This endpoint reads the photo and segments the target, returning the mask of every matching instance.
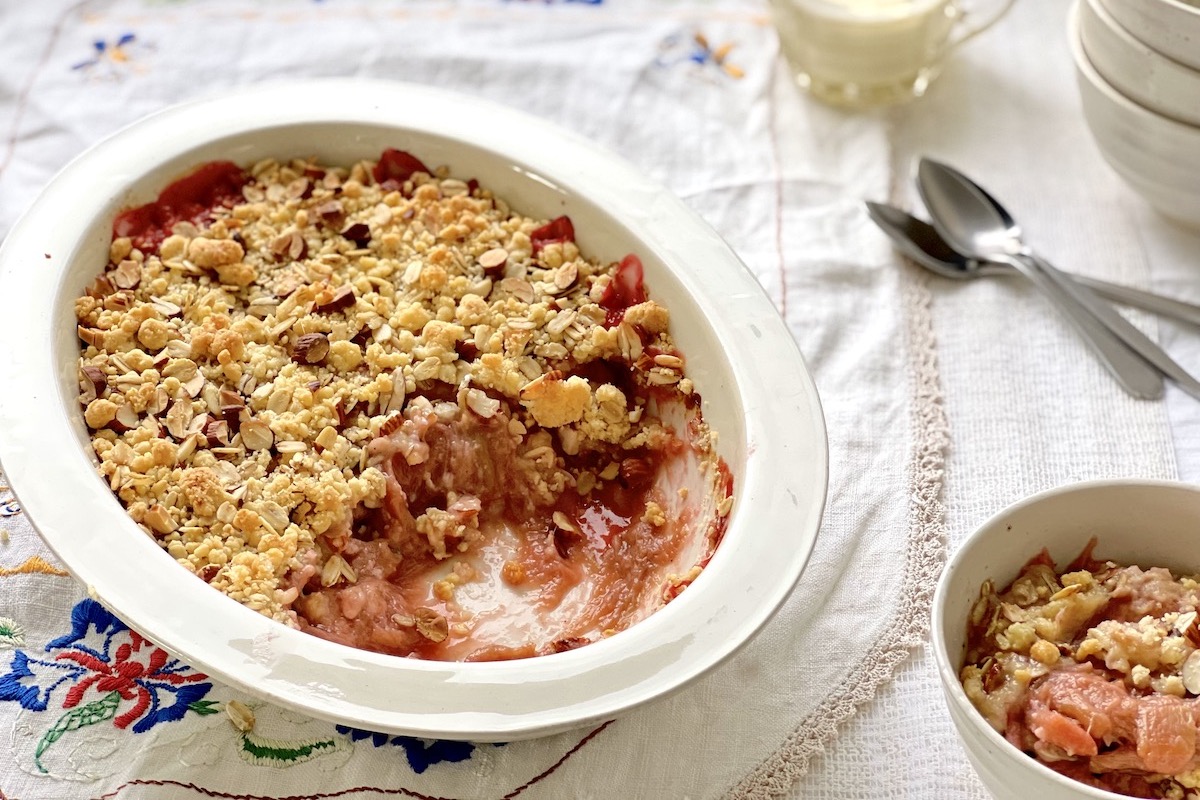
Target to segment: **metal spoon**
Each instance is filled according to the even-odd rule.
[[[963,255],[951,247],[932,225],[892,205],[867,201],[866,205],[871,218],[893,241],[897,248],[915,262],[937,274],[959,280],[989,276],[1010,276],[1020,274],[1008,264],[989,261],[980,261]],[[1071,273],[1071,277],[1109,300],[1196,325],[1200,325],[1200,306],[1140,289]]]
[[[980,188],[955,171],[923,158],[918,167],[918,187],[938,231],[955,250],[974,259],[1002,262],[1017,269],[1039,288],[1064,314],[1122,387],[1134,397],[1156,400],[1163,392],[1162,373],[1130,345],[1132,337],[1123,331],[1119,336],[1114,329],[1118,324],[1101,316],[1104,304],[1084,287],[1054,277],[1055,268],[1034,260],[1023,249],[1016,226]],[[1125,322],[1116,311],[1108,307],[1112,315]]]

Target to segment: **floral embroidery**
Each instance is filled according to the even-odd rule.
[[[3,472],[0,472],[0,518],[16,516],[21,512],[21,508],[16,499],[12,495],[5,479]]]
[[[353,742],[369,738],[374,747],[378,748],[387,744],[403,748],[407,761],[415,773],[420,774],[426,771],[432,765],[445,762],[462,762],[470,759],[475,751],[475,745],[467,742],[444,740],[427,740],[404,736],[395,736],[338,725],[336,731],[348,735]]]
[[[20,647],[24,645],[24,632],[23,628],[10,618],[4,617],[0,617],[0,649]]]
[[[744,70],[729,61],[728,57],[735,45],[729,41],[713,47],[703,33],[696,32],[688,40],[677,34],[667,37],[660,45],[660,53],[657,63],[661,66],[672,66],[678,64],[691,64],[702,70],[716,70],[736,80],[745,76]]]
[[[67,572],[51,564],[40,556],[36,555],[30,557],[24,562],[16,567],[0,567],[0,577],[22,574],[43,574],[64,577],[69,576]]]
[[[264,737],[249,732],[243,733],[239,754],[246,762],[259,766],[272,766],[281,767],[295,765],[341,749],[345,746],[338,738],[294,740],[283,740]]]
[[[93,52],[89,58],[72,65],[71,69],[101,79],[120,80],[139,52],[152,49],[141,42],[133,32],[125,32],[114,41],[99,39],[92,42]]]
[[[190,711],[203,715],[214,713],[213,702],[202,700],[212,687],[205,675],[191,669],[133,631],[95,601],[86,598],[75,605],[71,613],[72,632],[48,643],[44,648],[49,658],[35,658],[23,650],[15,650],[8,673],[0,676],[0,700],[16,701],[29,711],[43,712],[57,702],[65,712],[39,741],[34,762],[40,771],[47,772],[39,760],[48,748],[68,732],[110,720],[116,728],[142,734],[158,724],[181,719]]]

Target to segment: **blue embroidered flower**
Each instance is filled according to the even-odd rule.
[[[72,66],[72,70],[86,70],[96,67],[105,62],[122,63],[128,61],[129,57],[127,51],[128,46],[133,44],[136,40],[135,33],[123,33],[115,42],[110,43],[102,39],[93,41],[93,54],[91,58],[77,63]]]
[[[346,734],[355,742],[369,738],[374,746],[378,748],[387,744],[401,747],[411,768],[418,774],[425,772],[431,765],[446,762],[454,763],[469,760],[474,753],[475,745],[467,742],[444,740],[427,740],[405,736],[393,736],[339,725],[335,727],[339,733]]]
[[[66,712],[44,736],[38,747],[37,758],[66,732],[111,719],[115,727],[141,734],[159,723],[182,719],[188,712],[211,713],[207,701],[201,700],[212,688],[205,675],[195,671],[133,631],[95,601],[86,598],[75,605],[71,614],[71,632],[46,644],[47,658],[33,657],[23,650],[15,651],[7,674],[0,676],[0,700],[17,701],[27,710],[42,712],[58,701]]]
[[[728,58],[734,47],[734,43],[726,42],[714,47],[703,33],[697,32],[686,38],[678,34],[671,34],[659,44],[660,54],[657,60],[658,66],[667,67],[682,63],[689,64],[700,70],[718,70],[728,76],[737,79],[744,77],[744,70],[730,62]]]
[[[126,32],[114,39],[98,39],[92,42],[92,51],[90,57],[71,65],[72,70],[93,80],[119,81],[142,70],[143,55],[154,52],[154,46],[145,42],[132,32]]]

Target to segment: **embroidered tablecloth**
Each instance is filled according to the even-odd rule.
[[[947,550],[988,514],[1029,492],[1076,479],[1121,475],[1164,477],[1200,474],[1195,405],[1173,392],[1163,404],[1127,400],[1039,299],[1015,281],[956,285],[929,279],[895,256],[861,210],[866,196],[912,203],[908,180],[915,153],[939,154],[987,180],[1028,218],[1027,229],[1062,266],[1196,297],[1196,237],[1163,224],[1116,180],[1091,145],[1080,117],[1064,38],[1065,0],[1021,3],[1000,26],[955,55],[928,97],[908,107],[855,116],[807,101],[788,79],[765,3],[748,0],[415,0],[208,0],[45,0],[0,6],[6,68],[0,75],[0,236],[58,168],[95,140],[165,105],[252,82],[303,76],[367,76],[431,84],[517,106],[579,132],[618,152],[678,193],[725,236],[759,278],[801,344],[825,404],[832,457],[829,502],[818,545],[801,584],[775,620],[737,657],[672,697],[595,727],[534,741],[479,745],[390,736],[300,717],[231,690],[136,635],[75,585],[38,540],[13,497],[0,487],[0,798],[477,798],[652,797],[982,798],[943,709],[924,639],[930,595]],[[1182,357],[1200,364],[1194,333],[1137,319]],[[232,700],[253,710],[255,725],[247,732],[234,725]]]

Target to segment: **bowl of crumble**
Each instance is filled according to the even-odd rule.
[[[547,734],[603,720],[678,689],[728,658],[768,621],[799,579],[818,532],[827,484],[827,447],[819,398],[794,340],[756,280],[719,236],[676,198],[628,164],[585,140],[517,111],[429,88],[369,81],[317,81],[255,87],[161,111],[100,142],[63,169],[15,226],[0,250],[0,348],[11,355],[11,389],[0,395],[0,463],[35,528],[70,572],[132,628],[223,681],[283,706],[373,731],[498,742]]]
[[[1200,757],[1197,753],[1200,702],[1200,560],[1194,552],[1195,533],[1200,527],[1200,487],[1167,481],[1113,480],[1073,484],[1043,492],[1003,510],[984,523],[952,557],[935,592],[932,626],[934,651],[947,704],[967,754],[984,784],[996,798],[1179,798],[1193,796],[1200,785]]]

